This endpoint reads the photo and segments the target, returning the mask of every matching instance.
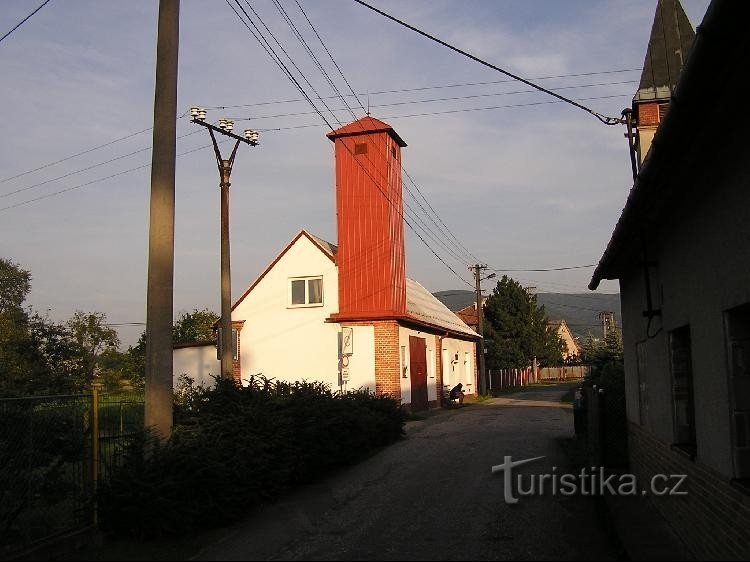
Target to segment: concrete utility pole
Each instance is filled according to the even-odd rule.
[[[488,268],[486,264],[477,264],[468,268],[473,271],[475,279],[475,284],[477,320],[478,326],[477,331],[481,338],[477,345],[478,351],[479,385],[479,394],[487,394],[487,385],[485,363],[485,349],[483,333],[483,300],[480,281],[496,277],[496,273],[492,273],[486,277],[482,278],[480,273]]]
[[[206,122],[206,110],[198,107],[191,107],[192,122],[207,128],[212,139],[220,177],[221,215],[221,312],[219,345],[222,377],[229,379],[233,379],[233,356],[234,344],[232,336],[231,309],[230,239],[229,234],[229,197],[230,179],[235,157],[240,141],[257,147],[259,136],[257,132],[250,129],[245,130],[244,138],[232,133],[233,121],[226,119],[220,119],[218,127]],[[229,159],[222,158],[214,131],[236,140]]]
[[[173,419],[173,362],[172,339],[174,255],[174,219],[177,89],[179,26],[179,0],[160,0],[159,6],[151,182],[146,326],[145,425],[154,429],[159,438],[166,439],[171,435]]]

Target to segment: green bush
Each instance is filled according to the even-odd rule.
[[[181,534],[204,528],[228,523],[248,514],[251,508],[297,485],[318,479],[331,469],[357,462],[375,450],[396,440],[402,435],[404,418],[397,401],[365,392],[335,393],[321,383],[283,383],[255,377],[246,388],[220,379],[214,389],[187,387],[175,408],[175,427],[171,439],[161,445],[146,432],[129,450],[125,463],[99,491],[101,529],[120,535],[144,537]]]

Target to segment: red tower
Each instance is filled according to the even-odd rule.
[[[379,319],[404,317],[406,313],[406,295],[401,150],[406,144],[390,125],[368,116],[333,131],[327,135],[335,144],[335,164],[338,248],[336,259],[338,268],[339,313],[335,317],[336,321]]]

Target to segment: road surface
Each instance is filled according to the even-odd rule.
[[[559,401],[567,386],[536,387],[508,396],[437,413],[424,420],[407,422],[406,437],[357,466],[334,475],[323,483],[300,491],[222,533],[221,539],[199,551],[195,560],[284,560],[288,559],[379,560],[506,560],[604,560],[616,558],[596,517],[591,498],[542,496],[521,497],[515,506],[504,503],[504,475],[490,472],[492,466],[502,463],[507,454],[515,461],[541,456],[545,458],[515,470],[523,474],[540,474],[558,466],[558,473],[568,466],[562,443],[572,435],[572,410]]]

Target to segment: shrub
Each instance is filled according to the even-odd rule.
[[[331,469],[357,462],[378,448],[393,442],[402,435],[404,418],[397,401],[361,391],[344,394],[334,393],[324,384],[311,382],[283,383],[254,377],[246,388],[221,379],[212,390],[188,385],[183,389],[175,409],[175,428],[171,438],[161,445],[147,432],[129,449],[124,464],[99,491],[101,529],[120,535],[144,537],[169,534],[181,534],[234,521],[247,514],[252,507],[278,496],[294,486],[318,479]]]

